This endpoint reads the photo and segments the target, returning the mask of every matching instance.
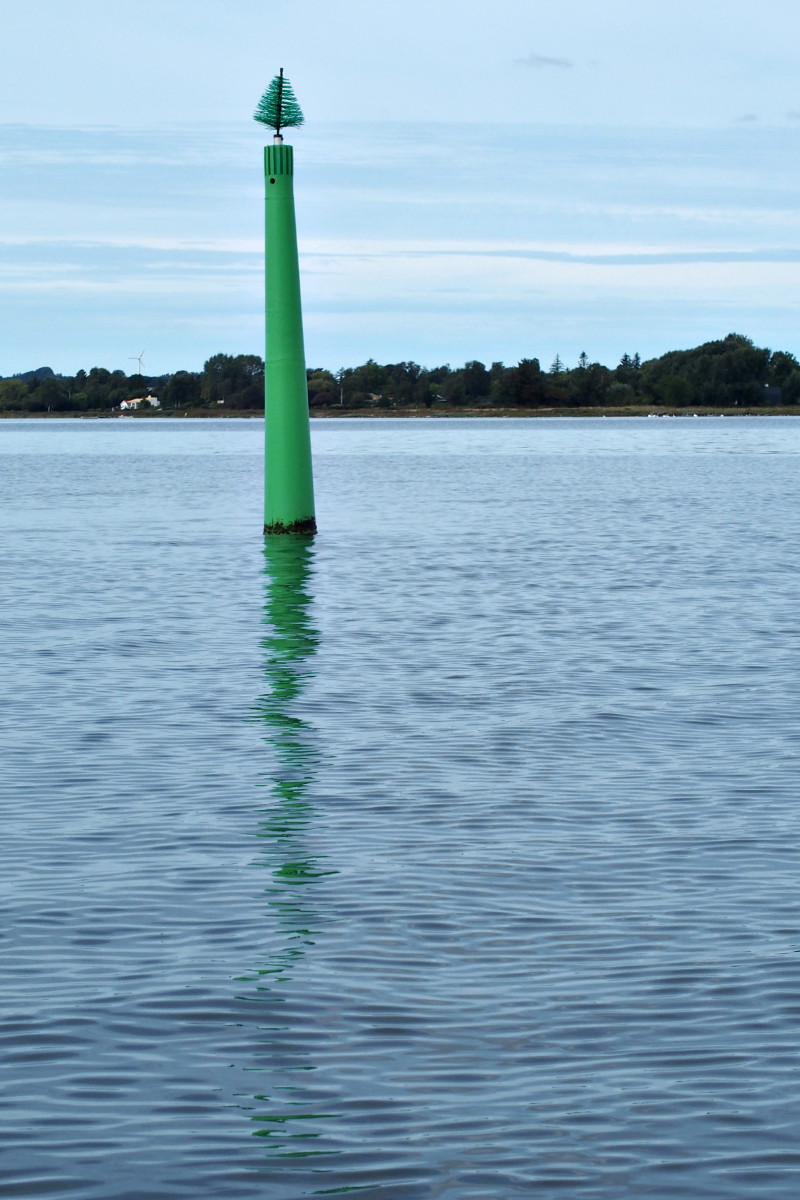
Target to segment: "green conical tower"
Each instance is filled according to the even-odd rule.
[[[266,205],[265,227],[266,303],[265,404],[265,533],[312,533],[316,530],[305,361],[293,184],[293,147],[284,144],[280,129],[303,124],[303,115],[282,68],[263,96],[253,118],[275,129],[273,144],[264,148]]]

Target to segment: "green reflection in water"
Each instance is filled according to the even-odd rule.
[[[267,744],[272,748],[273,764],[263,779],[270,799],[261,811],[257,834],[263,843],[258,865],[271,873],[265,892],[281,941],[263,965],[240,979],[257,985],[247,998],[276,1006],[286,1003],[293,973],[318,935],[321,918],[314,904],[313,885],[327,875],[335,874],[307,844],[315,809],[307,796],[316,776],[318,757],[313,726],[298,713],[320,639],[312,618],[314,559],[313,536],[283,535],[265,538],[264,667],[266,690],[254,706],[255,719],[263,724]],[[327,1152],[313,1150],[308,1143],[321,1136],[314,1126],[329,1114],[311,1111],[302,1088],[290,1081],[315,1068],[303,1051],[288,1055],[281,1051],[282,1035],[293,1030],[281,1021],[281,1008],[272,1008],[273,1024],[261,1027],[260,1047],[267,1065],[250,1069],[273,1074],[272,1095],[258,1094],[250,1099],[250,1119],[258,1126],[253,1135],[266,1140],[270,1155],[283,1158],[316,1157]],[[281,1061],[280,1072],[269,1067],[273,1049]]]

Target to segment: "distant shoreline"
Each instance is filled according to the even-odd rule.
[[[353,419],[468,419],[500,418],[546,419],[656,417],[660,418],[683,417],[800,417],[800,406],[733,408],[635,406],[576,408],[478,408],[456,407],[379,409],[375,408],[348,409],[336,406],[310,410],[311,421]],[[231,410],[225,413],[208,409],[190,409],[182,412],[177,410],[126,414],[104,412],[55,412],[51,413],[13,412],[0,412],[0,420],[130,420],[157,423],[163,419],[263,419],[263,410]]]

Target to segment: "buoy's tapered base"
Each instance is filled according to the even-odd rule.
[[[273,145],[265,148],[266,230],[265,477],[265,533],[313,533],[316,529],[308,404],[293,188],[293,154],[291,145]]]

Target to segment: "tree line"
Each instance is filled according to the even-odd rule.
[[[723,339],[642,361],[639,355],[624,353],[614,369],[590,360],[584,352],[570,368],[558,357],[544,370],[537,358],[525,358],[512,366],[471,361],[456,369],[448,365],[427,368],[411,361],[381,365],[371,359],[359,366],[332,371],[318,367],[307,371],[310,408],[320,410],[475,408],[574,409],[642,407],[744,408],[800,404],[800,364],[792,353],[760,348],[744,335],[730,334]],[[126,401],[151,394],[158,397],[161,413],[229,410],[255,412],[263,407],[264,363],[258,356],[217,354],[206,360],[202,372],[181,371],[161,376],[131,375],[98,367],[66,377],[44,368],[0,380],[0,413],[29,412],[111,413]]]

